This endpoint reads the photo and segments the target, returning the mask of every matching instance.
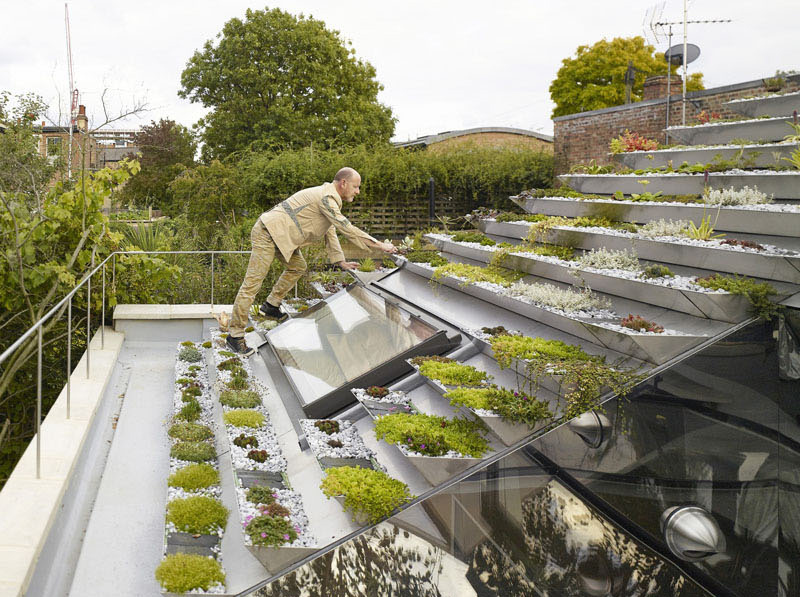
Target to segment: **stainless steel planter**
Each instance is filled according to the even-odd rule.
[[[704,247],[671,242],[637,238],[585,231],[575,228],[559,228],[551,230],[546,240],[552,243],[572,246],[583,249],[597,249],[602,248],[618,250],[633,249],[640,258],[663,263],[671,263],[713,271],[731,273],[800,284],[800,257],[773,256],[741,251]],[[527,233],[528,226],[522,224],[502,223],[487,221],[481,221],[478,226],[484,232],[512,238],[518,238]]]
[[[691,175],[683,174],[627,176],[571,174],[557,176],[563,182],[575,190],[583,193],[611,195],[618,191],[625,194],[640,193],[645,189],[638,181],[648,179],[647,191],[668,194],[702,194],[704,187],[704,178],[703,174]],[[772,196],[777,200],[800,200],[800,172],[796,172],[780,174],[741,174],[709,173],[708,186],[713,189],[752,187],[757,186],[758,190]]]
[[[316,552],[320,548],[314,547],[287,547],[246,546],[247,548],[265,568],[270,574],[274,574],[296,562]]]
[[[791,128],[786,124],[792,120],[782,117],[768,119],[738,122],[718,123],[706,125],[681,127],[670,127],[667,131],[671,139],[675,139],[687,145],[708,144],[726,144],[735,139],[745,139],[755,141],[780,141],[787,135],[791,133]]]
[[[403,454],[419,471],[422,475],[431,485],[435,486],[439,485],[470,467],[480,463],[483,459],[470,457],[456,458],[440,457],[417,455],[407,455]]]
[[[573,217],[584,216],[606,217],[611,220],[644,223],[657,219],[688,220],[699,226],[704,218],[710,216],[716,230],[723,231],[795,237],[800,235],[800,210],[793,212],[760,211],[725,207],[721,208],[699,204],[690,204],[660,205],[646,202],[606,201],[591,200],[511,197],[511,200],[528,212],[548,215]]]
[[[800,111],[800,92],[796,92],[762,98],[742,101],[729,102],[724,104],[728,109],[747,116],[756,117],[765,115],[778,116],[791,116],[794,110]]]
[[[751,161],[750,167],[772,167],[778,165],[785,165],[781,158],[788,157],[797,148],[799,144],[767,144],[741,148],[735,145],[724,148],[697,148],[651,151],[639,151],[614,154],[614,160],[623,165],[635,170],[666,166],[670,161],[675,168],[685,161],[690,164],[701,163],[710,163],[718,157],[725,160],[735,159],[742,151],[742,159]]]
[[[437,282],[475,297],[487,302],[563,331],[581,339],[636,358],[656,364],[661,364],[705,340],[708,336],[684,335],[658,335],[630,334],[606,328],[586,320],[560,314],[514,298],[496,293],[476,285],[464,283],[454,278],[442,277]],[[432,277],[432,272],[409,262],[408,267],[412,271],[428,278]]]
[[[542,260],[516,255],[509,255],[505,261],[506,267],[564,283],[573,284],[580,282],[594,290],[665,308],[699,317],[734,323],[747,319],[750,303],[746,298],[737,295],[686,290],[650,283],[644,280],[635,280],[572,268]],[[494,254],[490,251],[464,246],[454,242],[437,239],[433,242],[442,251],[488,263]]]

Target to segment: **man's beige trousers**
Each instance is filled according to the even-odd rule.
[[[273,261],[276,255],[286,268],[273,287],[267,301],[273,305],[278,306],[284,297],[296,283],[306,270],[307,265],[299,249],[295,249],[287,263],[276,247],[269,233],[259,219],[255,224],[251,232],[251,240],[252,250],[244,280],[237,294],[233,308],[232,318],[229,328],[230,335],[234,337],[242,337],[248,324],[248,315],[256,295],[260,289]]]

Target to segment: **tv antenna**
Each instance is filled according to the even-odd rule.
[[[688,20],[688,0],[683,0],[683,21],[662,21],[662,15],[666,4],[666,0],[653,6],[645,12],[645,22],[649,22],[649,28],[653,39],[656,43],[660,43],[666,35],[668,39],[668,48],[665,58],[668,62],[667,79],[668,84],[667,99],[667,128],[669,124],[669,86],[671,78],[671,68],[673,64],[683,65],[682,98],[682,125],[685,126],[686,104],[687,64],[699,56],[699,48],[695,45],[696,53],[689,50],[688,35],[688,24],[707,24],[730,23],[731,19]],[[672,25],[683,25],[683,48],[679,55],[672,46]],[[645,29],[646,38],[650,39]]]
[[[71,178],[73,139],[73,135],[78,109],[79,94],[74,84],[70,29],[69,23],[68,4],[65,2],[65,21],[69,82],[70,107],[68,147],[67,170],[68,179]]]

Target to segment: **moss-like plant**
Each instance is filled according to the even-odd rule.
[[[189,422],[197,421],[200,417],[202,412],[202,408],[197,400],[193,397],[186,400],[184,405],[176,416],[177,419]]]
[[[228,350],[220,350],[219,353],[220,355],[225,357],[228,358],[236,357],[236,353],[233,352]]]
[[[375,262],[370,258],[364,258],[361,262],[358,268],[361,272],[369,273],[370,272],[374,272],[376,268]]]
[[[219,484],[220,480],[219,473],[211,465],[203,463],[199,463],[189,465],[180,469],[171,475],[168,480],[169,487],[178,487],[188,491],[193,491]]]
[[[484,246],[495,246],[496,242],[482,233],[474,231],[460,231],[453,234],[451,238],[453,242],[463,242],[478,243]]]
[[[340,425],[339,421],[333,420],[320,420],[314,422],[314,426],[320,431],[329,435],[340,432]]]
[[[215,534],[219,528],[224,530],[227,522],[228,510],[219,500],[205,496],[194,496],[187,498],[175,499],[167,504],[167,522],[172,522],[179,531],[196,534]]]
[[[702,287],[712,290],[723,290],[733,294],[744,296],[750,301],[752,314],[770,321],[777,313],[780,307],[770,299],[777,295],[777,290],[768,282],[758,283],[750,278],[739,276],[732,277],[715,274],[704,278],[698,278],[694,281]]]
[[[221,564],[212,558],[196,554],[175,553],[167,555],[157,568],[155,572],[155,577],[165,591],[176,593],[185,593],[195,589],[200,589],[206,591],[219,584],[225,585],[226,576],[223,572]]]
[[[446,363],[453,363],[457,361],[453,358],[436,355],[430,355],[428,356],[418,356],[410,359],[411,365],[419,366],[423,363],[427,361],[432,361]]]
[[[275,491],[273,488],[265,486],[251,486],[246,493],[246,499],[255,504],[264,504],[268,505],[275,502]]]
[[[417,263],[427,263],[433,267],[438,267],[448,263],[447,259],[443,257],[436,251],[412,250],[407,253],[406,257],[409,261]]]
[[[512,391],[507,389],[492,386],[485,388],[456,388],[449,391],[445,395],[453,405],[492,411],[505,418],[515,422],[523,423],[533,426],[539,421],[550,419],[553,415],[550,411],[547,404],[534,398],[523,392]]]
[[[265,419],[264,414],[256,410],[244,409],[234,410],[224,413],[224,419],[225,423],[238,427],[260,428],[264,423]]]
[[[212,347],[212,343],[210,341],[206,341],[202,343],[202,347],[207,349]]]
[[[183,441],[202,441],[213,437],[214,433],[207,425],[185,422],[172,425],[168,431],[168,435],[173,438]]]
[[[538,255],[555,257],[562,260],[569,261],[574,260],[575,248],[568,246],[563,246],[544,243],[545,244],[535,244],[527,247],[524,249]]]
[[[245,527],[245,531],[250,537],[254,545],[271,546],[278,546],[294,542],[297,538],[297,533],[290,521],[281,516],[271,516],[267,513],[263,515],[254,517]]]
[[[472,366],[456,362],[449,363],[445,363],[430,360],[422,363],[419,370],[420,374],[431,379],[437,380],[443,384],[448,385],[478,385],[483,383],[491,377],[485,372],[479,370]]]
[[[233,371],[239,369],[243,369],[243,366],[239,358],[234,356],[227,359],[219,363],[217,366],[218,369],[224,371]]]
[[[187,441],[174,444],[170,451],[170,456],[181,460],[193,462],[201,462],[210,460],[216,457],[216,449],[212,444],[205,442],[197,442]]]
[[[594,357],[584,352],[579,346],[567,344],[561,341],[518,335],[500,335],[490,337],[490,342],[496,360],[502,369],[510,366],[514,359],[527,360],[539,358],[550,359],[554,361],[567,360],[577,360],[581,361],[598,360],[602,361],[602,357]]]
[[[244,448],[253,448],[258,447],[259,443],[256,437],[242,433],[240,435],[233,439],[233,444],[239,447]]]
[[[352,511],[355,519],[355,514],[364,514],[368,519],[371,525],[388,516],[396,509],[414,497],[406,484],[389,476],[382,471],[353,467],[336,467],[327,469],[327,473],[320,487],[328,498],[339,495],[344,496],[344,507]]]
[[[253,332],[255,328],[253,326],[249,326],[245,328],[245,332],[248,333],[249,333]]]
[[[397,268],[397,264],[390,258],[384,258],[381,264],[383,268],[388,269],[395,269]]]
[[[466,456],[480,458],[490,449],[484,437],[486,430],[480,422],[457,418],[450,420],[443,417],[421,414],[391,414],[376,419],[375,430],[377,439],[384,439],[390,443],[403,445],[409,450],[430,456],[441,456],[452,450]]]
[[[190,385],[182,390],[182,398],[184,402],[188,402],[188,399],[194,397],[198,397],[202,395],[202,388],[198,385]]]
[[[502,268],[494,266],[483,267],[460,263],[449,263],[435,269],[433,274],[432,281],[437,281],[444,277],[455,277],[463,279],[468,283],[483,282],[487,282],[499,285],[503,287],[508,287],[514,282],[521,279],[525,274],[522,272]]]
[[[186,362],[197,362],[202,360],[202,355],[200,351],[192,345],[193,346],[186,346],[182,348],[179,354],[179,359]]]
[[[195,346],[194,342],[190,341],[185,341],[181,343],[182,348],[183,347],[193,347]]]
[[[506,212],[497,215],[495,218],[497,222],[515,222],[519,221],[534,222],[539,222],[548,218],[548,216],[541,214],[523,214]]]
[[[192,365],[188,367],[188,371],[192,374],[196,374],[198,372],[202,369],[202,366],[196,365]]]
[[[245,390],[249,389],[248,373],[243,369],[236,369],[231,372],[231,380],[226,385],[227,389],[238,390]]]
[[[663,277],[674,277],[675,274],[666,266],[658,264],[656,264],[645,267],[643,271],[641,272],[640,277],[644,279],[651,279]]]
[[[251,390],[237,390],[225,389],[220,394],[220,403],[231,408],[252,408],[261,405],[262,401],[258,393]]]

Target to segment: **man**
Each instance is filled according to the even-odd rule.
[[[339,232],[361,249],[376,248],[388,253],[394,253],[398,250],[390,243],[381,242],[354,226],[341,214],[342,202],[351,202],[360,192],[361,177],[353,168],[344,167],[337,172],[332,182],[299,191],[260,216],[251,232],[252,250],[246,274],[235,300],[226,344],[233,352],[246,356],[253,354],[255,349],[248,347],[244,339],[250,309],[275,256],[284,263],[285,269],[259,310],[264,316],[280,320],[285,316],[279,309],[282,299],[304,273],[307,267],[299,249],[324,237],[330,262],[344,269],[355,269],[359,263],[346,261],[336,233]]]

